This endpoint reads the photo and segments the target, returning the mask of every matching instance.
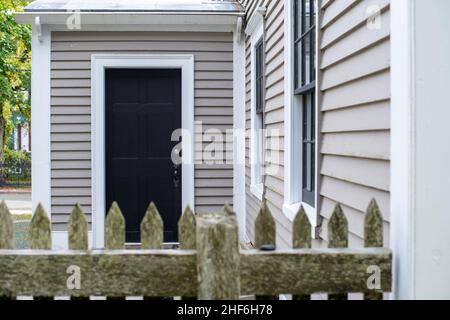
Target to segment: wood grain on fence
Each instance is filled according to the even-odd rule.
[[[204,214],[197,217],[197,249],[197,266],[198,288],[198,298],[202,300],[217,300],[238,299],[240,295],[240,275],[239,268],[240,264],[239,243],[238,228],[236,219],[223,211],[221,212]]]
[[[375,199],[372,199],[367,209],[364,222],[364,246],[370,248],[379,247],[383,247],[383,218],[380,211]],[[363,297],[367,300],[383,300],[383,292],[366,292]]]
[[[84,213],[80,205],[76,204],[69,218],[68,225],[68,246],[70,250],[88,250],[88,224]]]
[[[30,245],[31,249],[40,250],[52,250],[51,229],[51,224],[47,214],[41,203],[39,203],[32,218],[30,225]],[[47,295],[34,295],[34,300],[52,300],[55,295],[49,294]]]
[[[109,210],[106,218],[105,227],[105,248],[112,250],[121,250],[125,249],[125,219],[117,203],[114,201],[111,206]],[[109,300],[121,300],[125,299],[125,296],[117,295],[108,295],[107,298]]]
[[[14,249],[15,245],[14,244],[14,238],[13,223],[12,216],[5,202],[6,201],[1,201],[0,206],[0,249]]]
[[[14,236],[13,223],[12,216],[5,202],[6,201],[1,201],[0,206],[0,249],[14,249],[15,246],[14,241]],[[9,295],[0,295],[0,300],[14,300],[15,298]]]
[[[123,215],[117,203],[114,201],[111,206],[106,217],[105,228],[105,249],[125,249],[125,220]]]
[[[30,227],[30,245],[31,249],[37,249],[50,250],[52,249],[51,230],[51,226],[50,221],[46,212],[42,205],[39,203],[31,220]]]
[[[346,218],[339,203],[335,207],[331,217],[328,224],[329,248],[348,248],[348,223]],[[328,294],[328,300],[345,300],[348,298],[347,293],[338,292],[340,293],[332,293]]]
[[[85,215],[80,205],[76,204],[73,209],[69,218],[68,225],[68,246],[70,250],[88,250],[88,223],[86,219]],[[70,299],[73,300],[89,300],[89,296],[83,297],[77,297],[71,296]]]
[[[262,202],[258,215],[255,220],[255,242],[254,244],[257,249],[264,250],[276,250],[276,226],[275,221],[267,205],[267,201],[264,199]],[[257,300],[273,300],[277,299],[277,296],[262,296],[256,295],[255,298]]]
[[[141,231],[141,245],[142,249],[163,249],[163,221],[158,210],[152,201],[149,206],[141,223],[140,229]]]
[[[0,203],[0,296],[6,299],[20,295],[31,295],[39,299],[50,299],[54,296],[70,296],[77,299],[94,295],[105,295],[109,298],[122,299],[126,296],[160,297],[181,296],[186,300],[196,296],[201,299],[238,299],[240,294],[248,295],[255,294],[258,299],[274,299],[275,295],[291,293],[294,299],[309,299],[311,293],[328,292],[330,299],[347,299],[347,292],[363,292],[366,299],[382,299],[382,293],[391,291],[392,255],[391,250],[383,248],[383,218],[374,199],[367,209],[364,228],[364,249],[348,249],[348,230],[347,221],[340,205],[336,206],[328,224],[329,249],[311,249],[311,225],[304,209],[301,207],[293,222],[293,249],[280,250],[275,248],[275,222],[264,200],[255,223],[255,250],[239,250],[238,226],[236,216],[230,206],[225,205],[221,212],[196,215],[187,207],[179,221],[180,250],[162,250],[163,236],[163,223],[155,204],[150,204],[141,225],[142,250],[125,250],[125,220],[117,203],[113,203],[106,218],[105,227],[105,250],[88,251],[88,223],[81,207],[76,204],[68,221],[69,251],[51,251],[51,227],[49,219],[42,205],[38,205],[30,225],[30,239],[32,251],[14,250],[13,224],[10,212],[4,202]],[[67,289],[67,268],[73,264],[83,270],[81,288],[76,290]],[[379,287],[368,287],[368,268],[375,266],[379,269]]]
[[[302,205],[293,222],[293,249],[300,249],[311,248],[311,225],[308,217]],[[293,300],[310,300],[310,295],[293,295]]]
[[[195,215],[192,211],[189,206],[187,206],[179,220],[178,224],[179,242],[179,248],[182,250],[196,250],[196,219]],[[188,297],[182,296],[182,300],[197,300],[197,295]]]
[[[196,220],[195,215],[192,211],[188,205],[184,211],[178,223],[179,238],[180,246],[179,244],[180,249],[185,250],[194,250],[196,247]]]

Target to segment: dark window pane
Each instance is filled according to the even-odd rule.
[[[310,66],[311,74],[309,83],[315,80],[315,30],[312,30],[310,34]]]
[[[304,73],[303,81],[302,82],[302,86],[309,84],[312,80],[311,75],[311,67],[310,69],[311,63],[311,45],[310,36],[308,35],[303,38],[304,46],[303,44],[304,50],[303,63],[305,68]]]
[[[294,0],[294,86],[296,94],[301,96],[302,138],[301,142],[302,158],[302,168],[301,172],[302,176],[301,182],[302,186],[302,201],[314,206],[315,188],[315,93],[315,33],[316,0]]]
[[[302,76],[302,59],[301,61],[302,53],[302,42],[298,42],[295,46],[295,73],[295,81],[294,85],[296,89],[302,86],[302,80],[301,82]]]
[[[301,20],[302,14],[302,1],[298,0],[294,0],[294,38],[297,39],[301,36],[302,32],[302,18]]]
[[[263,79],[263,73],[264,67],[263,69],[264,57],[263,44],[262,39],[255,47],[255,102],[256,112],[259,113],[263,112],[263,91],[264,93],[263,86],[264,86]]]
[[[311,18],[310,20],[311,10],[310,1],[308,0],[304,0],[304,10],[303,21],[304,19],[303,26],[304,26],[303,33],[305,33],[310,28],[311,24]]]

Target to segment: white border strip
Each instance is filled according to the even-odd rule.
[[[173,55],[169,54],[153,55],[123,54],[97,54],[92,56],[91,80],[92,86],[91,91],[92,103],[91,107],[92,119],[92,214],[93,248],[104,248],[104,224],[106,212],[105,201],[105,154],[104,147],[105,135],[104,131],[105,79],[105,68],[129,68],[182,69],[182,128],[191,133],[191,142],[183,138],[183,159],[182,170],[183,174],[182,185],[182,209],[189,205],[194,210],[194,112],[194,55]],[[190,143],[191,153],[188,148],[184,147],[184,143]]]
[[[32,43],[32,58],[31,67],[33,71],[31,75],[31,82],[32,86],[31,101],[32,106],[31,113],[32,128],[32,205],[33,213],[40,202],[48,213],[49,218],[51,218],[51,142],[51,126],[50,124],[51,110],[50,86],[51,88],[50,75],[51,69],[50,65],[51,55],[51,33],[48,26],[42,26],[40,37],[35,26],[33,26]]]
[[[246,225],[246,205],[245,182],[245,115],[246,117],[245,105],[245,44],[240,34],[239,28],[236,28],[234,36],[233,49],[233,127],[235,134],[233,144],[233,155],[234,159],[233,172],[233,207],[238,217],[239,229],[239,233],[241,241],[245,241]]]
[[[414,253],[414,168],[414,143],[413,128],[414,106],[415,102],[413,84],[414,67],[413,38],[413,20],[414,5],[412,0],[396,0],[391,2],[391,124],[391,176],[390,180],[391,190],[391,205],[390,209],[391,215],[391,245],[394,251],[393,290],[394,294],[393,298],[408,299],[414,298],[414,265],[413,261]]]

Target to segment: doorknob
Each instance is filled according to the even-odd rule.
[[[180,180],[178,176],[177,175],[173,177],[173,181],[175,189],[176,188],[178,188]]]
[[[178,188],[179,182],[180,182],[180,178],[179,165],[174,164],[173,167],[173,179],[174,187],[177,188]]]

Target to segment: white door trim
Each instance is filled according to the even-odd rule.
[[[182,209],[189,205],[194,211],[194,147],[193,143],[194,125],[194,55],[184,55],[162,54],[158,55],[148,54],[98,54],[92,55],[91,68],[91,80],[92,148],[92,214],[93,248],[104,248],[104,225],[106,212],[105,201],[105,155],[104,148],[105,136],[104,132],[105,78],[105,68],[123,68],[182,69],[182,128],[191,136],[183,136],[183,159],[182,170],[183,174],[182,185]]]

